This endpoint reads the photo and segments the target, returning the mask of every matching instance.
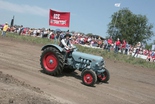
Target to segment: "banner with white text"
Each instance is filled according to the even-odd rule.
[[[49,17],[49,25],[52,26],[65,27],[69,27],[70,23],[70,12],[63,12],[52,10],[50,8]]]

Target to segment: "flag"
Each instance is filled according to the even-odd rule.
[[[116,7],[120,7],[121,3],[115,3],[114,6]]]
[[[11,27],[14,26],[14,15],[12,20],[11,21],[10,27],[11,25]]]
[[[50,8],[49,17],[49,25],[52,26],[65,27],[69,27],[70,23],[70,12],[63,12],[52,10]]]

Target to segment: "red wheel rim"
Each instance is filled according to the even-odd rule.
[[[104,72],[103,75],[98,75],[98,78],[102,81],[104,81],[105,80],[107,76],[106,72]]]
[[[89,73],[88,73],[84,75],[84,82],[87,84],[91,84],[93,81],[93,76]]]
[[[54,71],[58,65],[58,63],[57,59],[53,53],[50,52],[46,54],[43,59],[43,64],[46,70],[50,71]]]

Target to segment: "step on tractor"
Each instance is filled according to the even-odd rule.
[[[94,55],[81,52],[78,51],[76,47],[76,46],[73,48],[66,51],[65,49],[60,47],[59,45],[53,44],[48,44],[50,45],[46,45],[41,49],[42,51],[42,53],[40,57],[40,62],[41,68],[42,68],[44,73],[54,76],[60,75],[63,72],[70,73],[75,71],[76,70],[82,71],[81,72],[81,78],[84,85],[90,86],[94,86],[94,83],[95,85],[97,81],[106,83],[110,79],[110,75],[108,70],[105,67],[105,62],[103,58],[104,57]]]

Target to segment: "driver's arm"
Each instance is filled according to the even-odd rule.
[[[73,48],[74,45],[71,43],[71,40],[70,43],[71,48]]]

